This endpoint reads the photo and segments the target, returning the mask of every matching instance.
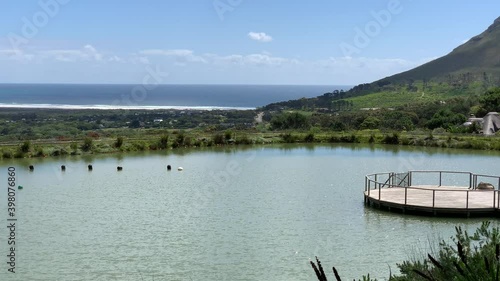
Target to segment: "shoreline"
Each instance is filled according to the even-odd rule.
[[[150,111],[155,110],[185,110],[202,111],[225,110],[229,111],[234,110],[240,111],[249,110],[256,110],[256,107],[236,107],[214,106],[168,106],[146,105],[142,106],[134,105],[102,105],[98,104],[94,105],[81,105],[59,104],[10,104],[0,103],[0,109],[4,108],[7,109],[49,109],[72,110],[146,110]]]
[[[1,160],[40,158],[67,156],[101,155],[123,153],[154,151],[168,151],[186,148],[199,149],[217,147],[236,147],[263,146],[277,144],[303,144],[310,145],[343,144],[388,145],[395,147],[407,147],[422,148],[429,147],[450,150],[456,149],[466,151],[500,151],[500,137],[483,137],[447,134],[432,136],[432,135],[407,132],[401,134],[363,131],[347,132],[322,132],[315,134],[304,132],[270,132],[264,133],[244,131],[219,132],[185,131],[174,130],[167,132],[159,133],[151,131],[141,137],[119,137],[93,138],[57,140],[52,139],[27,141],[10,141],[0,143],[0,156]]]

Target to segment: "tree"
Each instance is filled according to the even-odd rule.
[[[114,146],[117,148],[121,148],[123,144],[124,140],[123,137],[119,136],[121,137],[117,137],[116,142],[115,140]]]
[[[380,125],[381,121],[377,118],[372,116],[367,116],[369,117],[365,118],[363,122],[360,126],[361,129],[377,129]]]
[[[291,113],[285,113],[278,115],[274,116],[271,120],[271,126],[273,130],[278,130],[283,129],[281,130],[294,129],[306,129],[310,127],[310,123],[308,118],[306,115],[296,112]]]
[[[479,101],[484,114],[488,113],[489,112],[495,112],[500,111],[500,87],[499,87],[488,90],[485,94],[481,95],[480,101]]]
[[[165,149],[169,146],[168,145],[169,136],[165,134],[166,135],[161,136],[159,140],[158,147],[160,149]]]
[[[23,153],[28,153],[30,151],[31,147],[31,142],[28,140],[26,140],[20,147],[20,151]]]
[[[427,127],[430,129],[443,128],[448,130],[449,129],[454,126],[460,125],[464,123],[467,119],[463,114],[457,113],[452,112],[450,109],[443,109],[439,111],[432,117],[432,119],[427,122]]]
[[[93,147],[93,139],[90,137],[85,137],[84,141],[81,147],[82,150],[86,152],[91,151]]]

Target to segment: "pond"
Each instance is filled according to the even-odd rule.
[[[16,274],[9,273],[7,262],[9,233],[6,226],[0,235],[0,250],[4,260],[0,273],[0,280],[285,280],[316,280],[308,261],[319,256],[325,268],[336,267],[345,281],[368,274],[383,280],[389,276],[389,268],[396,272],[396,263],[426,254],[432,244],[453,235],[456,223],[472,230],[481,224],[481,219],[448,219],[394,214],[365,207],[363,203],[364,175],[377,172],[417,170],[461,170],[496,175],[499,153],[422,148],[406,149],[390,146],[340,145],[324,146],[282,145],[248,147],[180,150],[154,153],[0,161],[0,180],[5,188],[0,195],[0,218],[7,227],[7,171],[10,166],[17,168],[17,184],[25,188],[16,191]],[[86,170],[88,163],[93,165],[93,171]],[[166,171],[166,165],[172,165],[172,171]],[[66,170],[61,172],[60,165],[66,165]],[[124,171],[117,171],[117,166],[122,166]],[[31,173],[28,165],[35,165]]]

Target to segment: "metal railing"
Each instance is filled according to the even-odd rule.
[[[374,200],[379,202],[384,201],[382,197],[382,190],[392,188],[404,188],[404,206],[409,205],[408,200],[408,193],[417,190],[424,193],[432,194],[432,208],[436,208],[436,194],[445,194],[448,192],[463,192],[464,201],[462,206],[467,210],[470,208],[470,194],[475,191],[478,186],[478,180],[487,180],[493,185],[494,189],[488,191],[493,192],[492,204],[486,208],[500,209],[500,198],[499,194],[500,186],[500,176],[495,176],[480,174],[476,174],[469,172],[445,171],[409,171],[405,173],[398,173],[390,172],[370,174],[365,176],[365,203],[368,200]],[[417,178],[422,175],[427,176],[428,180],[430,175],[433,182],[429,184],[428,182],[425,185]],[[456,176],[468,177],[463,181],[463,185],[456,185]],[[454,177],[452,185],[446,177],[450,175]],[[440,189],[440,187],[454,187]],[[431,188],[422,186],[431,186]],[[400,200],[403,198],[397,198]]]

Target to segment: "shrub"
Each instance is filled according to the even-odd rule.
[[[146,146],[147,147],[145,142],[143,141],[137,141],[132,143],[132,146],[134,150],[142,151],[146,150]]]
[[[121,148],[123,144],[124,140],[123,137],[119,136],[121,137],[117,137],[116,142],[115,140],[114,147],[117,148]]]
[[[314,134],[312,133],[307,134],[304,138],[304,141],[308,143],[310,143],[314,142],[315,138],[314,139]]]
[[[164,135],[162,136],[161,136],[159,140],[157,148],[158,147],[160,149],[166,149],[168,147],[168,143],[169,137],[168,135]]]
[[[399,135],[397,133],[393,133],[393,135],[392,136],[388,135],[384,135],[384,137],[382,141],[382,143],[387,144],[399,144]]]
[[[427,280],[442,281],[457,280],[466,281],[489,280],[499,280],[500,268],[500,230],[498,227],[490,228],[490,222],[483,222],[481,226],[471,235],[470,235],[459,226],[455,227],[456,232],[455,236],[450,239],[452,243],[442,240],[439,244],[439,248],[435,255],[427,254],[427,257],[421,260],[404,261],[397,265],[401,275],[396,276],[390,273],[389,280],[398,281],[423,281]],[[311,261],[311,265],[319,281],[327,280],[327,277],[319,259],[315,258],[317,263]],[[333,274],[337,280],[341,280],[338,271],[333,266]],[[363,277],[362,281],[369,281],[374,280],[367,276]]]
[[[20,159],[18,158],[23,158],[25,157],[25,153],[23,153],[23,152],[19,150],[15,152],[13,156],[15,158]]]
[[[352,134],[348,136],[346,136],[344,135],[340,137],[339,141],[345,143],[355,143],[359,142],[359,141],[356,135]]]
[[[375,138],[373,134],[371,134],[369,140],[367,141],[371,144],[373,144],[375,142]]]
[[[297,139],[297,137],[289,133],[285,133],[287,134],[282,134],[281,137],[283,141],[283,142],[288,143],[295,143]]]
[[[236,140],[236,144],[240,144],[247,145],[252,144],[252,141],[247,135],[243,135],[239,137]]]
[[[84,141],[81,147],[82,150],[86,152],[88,152],[92,150],[93,148],[93,139],[90,137],[85,137]]]
[[[43,150],[44,149],[40,147],[39,146],[36,150],[35,156],[38,157],[45,157],[46,155]]]
[[[13,158],[13,155],[11,151],[9,150],[3,150],[2,153],[2,158],[6,159],[10,159]]]
[[[216,145],[220,145],[225,143],[225,139],[223,135],[219,133],[218,133],[214,135],[212,139],[214,144]]]
[[[31,147],[31,142],[29,140],[25,140],[27,141],[24,141],[22,145],[20,147],[20,151],[23,153],[28,153],[30,151]]]

